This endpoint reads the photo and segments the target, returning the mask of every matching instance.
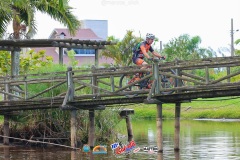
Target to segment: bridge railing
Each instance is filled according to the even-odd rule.
[[[89,101],[89,102],[101,99],[128,98],[135,95],[142,96],[148,96],[152,97],[161,95],[162,92],[167,91],[173,91],[174,94],[214,90],[229,89],[229,90],[240,86],[240,68],[240,57],[223,57],[219,58],[209,58],[191,61],[183,61],[177,60],[172,62],[160,63],[159,66],[159,74],[174,78],[178,81],[177,86],[173,88],[164,88],[160,87],[160,93],[157,94],[150,89],[129,91],[128,88],[134,85],[134,83],[119,87],[119,82],[120,78],[123,74],[131,76],[140,72],[153,72],[150,64],[149,69],[141,69],[137,66],[104,68],[95,68],[80,70],[75,70],[71,71],[72,77],[74,94],[73,101]],[[45,73],[26,75],[21,75],[14,77],[8,76],[0,77],[0,93],[3,93],[4,100],[0,102],[2,109],[13,106],[19,108],[28,106],[28,109],[36,108],[40,106],[48,108],[51,107],[56,108],[62,105],[65,98],[68,93],[68,84],[67,71],[62,72]],[[171,68],[176,73],[168,72]],[[155,75],[150,73],[150,77]],[[144,79],[139,80],[143,81]]]

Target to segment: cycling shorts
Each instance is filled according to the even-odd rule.
[[[144,60],[141,58],[136,58],[135,63],[135,64],[139,66],[143,64]]]

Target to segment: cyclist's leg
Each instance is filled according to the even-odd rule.
[[[141,68],[141,69],[145,69],[147,68],[143,65],[147,65],[147,61],[146,63],[142,58],[137,58],[136,61],[136,65],[140,66],[144,66],[142,67]],[[140,78],[142,75],[142,73],[136,73],[135,77],[140,79]]]
[[[138,66],[142,66],[144,64],[148,64],[141,58],[136,58],[136,60],[135,58],[133,62]],[[129,82],[129,84],[134,82],[135,81],[140,80],[140,78],[142,73],[136,73],[133,77]]]

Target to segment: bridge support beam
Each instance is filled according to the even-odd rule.
[[[132,141],[133,139],[133,132],[131,123],[131,119],[129,115],[127,115],[126,118],[127,131],[128,135],[128,142]]]
[[[181,103],[179,102],[178,101],[175,105],[175,127],[174,142],[174,149],[175,151],[179,151],[180,149],[179,145],[180,143],[179,144],[180,140],[180,119]]]
[[[95,134],[95,125],[94,121],[95,117],[95,111],[93,110],[89,110],[89,139],[88,140],[90,148],[93,149],[94,148]]]
[[[10,136],[9,127],[9,119],[10,119],[9,115],[4,115],[4,129],[3,127],[4,136],[7,136],[3,138],[3,144],[5,145],[9,145],[9,138],[6,138]]]
[[[78,111],[74,110],[71,110],[71,147],[76,148],[77,146],[76,129],[77,131],[76,126],[76,122],[77,116],[76,112]]]
[[[163,152],[163,136],[162,123],[163,125],[162,120],[162,103],[158,103],[160,104],[157,104],[157,116],[156,120],[157,128],[157,141],[158,153]]]
[[[132,109],[125,109],[121,111],[120,114],[121,118],[125,118],[126,120],[126,124],[128,136],[128,142],[132,141],[133,139],[133,131],[132,127],[130,114],[134,114],[134,110]]]
[[[3,132],[4,136],[7,136],[3,138],[3,144],[5,145],[9,145],[9,138],[6,138],[10,136],[10,131],[9,133],[10,128],[9,124],[10,116],[8,115],[4,115],[4,119]],[[10,88],[9,83],[5,83],[5,91],[6,93],[10,93]],[[10,100],[11,97],[8,95],[4,95],[4,100]]]
[[[71,147],[76,148],[77,146],[77,142],[76,125],[77,113],[76,109],[72,109],[71,112],[71,117],[70,121],[71,129]],[[73,76],[72,68],[70,65],[67,69],[67,80],[69,95],[68,93],[67,101],[71,102],[72,101],[74,100],[74,86],[73,79],[72,75]],[[66,102],[63,102],[64,106],[66,105]]]

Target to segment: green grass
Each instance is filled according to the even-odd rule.
[[[222,118],[239,119],[240,117],[240,99],[238,98],[231,97],[227,97],[225,98],[220,98],[202,99],[198,99],[194,101],[187,103],[182,103],[181,106],[181,118],[191,119],[198,118]],[[154,104],[149,105],[145,104],[140,104],[142,105],[133,105],[126,107],[134,109],[135,113],[132,117],[137,119],[140,118],[155,118],[157,113],[156,105]],[[175,116],[175,104],[163,104],[163,118],[174,118]]]

